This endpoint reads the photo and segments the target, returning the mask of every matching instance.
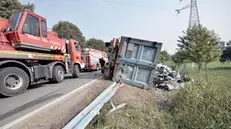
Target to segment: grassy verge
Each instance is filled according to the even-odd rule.
[[[231,97],[230,92],[226,92],[224,89],[205,84],[202,83],[195,86],[187,86],[172,96],[167,112],[168,113],[172,116],[172,120],[175,128],[184,129],[200,128],[205,129],[227,129],[231,128]]]
[[[108,102],[101,111],[101,114],[95,118],[94,119],[88,126],[87,129],[163,129],[171,127],[169,123],[170,119],[165,116],[169,115],[159,110],[157,106],[153,103],[147,104],[143,104],[139,106],[135,105],[133,105],[130,103],[124,108],[114,112],[108,115],[105,114],[112,108]],[[169,120],[168,122],[166,121]]]
[[[209,84],[214,86],[222,88],[226,88],[231,91],[231,72],[231,63],[224,63],[216,62],[212,62],[208,64],[208,72]],[[187,63],[186,66],[185,72],[192,77],[197,80],[199,80],[198,79],[202,81],[205,80],[205,70],[203,66],[199,75],[198,72],[197,66],[195,63],[193,68],[192,66],[192,63]],[[174,65],[173,62],[169,61],[165,63],[167,64],[165,65],[172,66]],[[182,65],[181,64],[180,71],[182,70],[184,66]]]
[[[208,70],[209,84],[214,86],[217,87],[222,88],[220,89],[226,88],[231,91],[231,63],[225,63],[223,64],[219,62],[213,62],[208,64]],[[194,68],[192,68],[192,64],[187,64],[187,70],[190,76],[194,77],[196,80],[199,77],[202,79],[200,80],[205,80],[205,72],[204,67],[202,70],[200,74],[201,75],[198,75],[197,70],[197,68],[196,64]]]
[[[117,111],[109,115],[104,114],[111,108],[109,104],[102,109],[101,115],[97,116],[90,124],[87,128],[92,129],[92,128],[97,129],[193,129],[191,128],[200,129],[231,129],[231,73],[231,64],[221,64],[217,62],[213,62],[208,65],[209,69],[209,82],[208,84],[201,82],[196,85],[192,86],[187,86],[184,88],[174,92],[168,93],[164,93],[164,96],[167,96],[167,104],[166,101],[154,96],[150,99],[141,101],[143,100],[136,101],[141,104],[138,106],[130,102],[126,108]],[[203,69],[199,76],[196,70],[196,66],[192,68],[191,64],[187,64],[186,70],[190,76],[203,80],[204,78],[204,74]],[[126,90],[128,96],[131,90]],[[136,98],[136,95],[132,96]]]

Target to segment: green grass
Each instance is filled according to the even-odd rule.
[[[231,94],[222,88],[216,87],[203,83],[192,86],[187,86],[172,96],[168,109],[166,112],[172,116],[172,121],[174,124],[172,128],[183,129],[230,129],[231,127]]]
[[[228,88],[226,89],[231,90],[231,63],[225,63],[223,64],[219,62],[213,62],[208,64],[208,72],[209,84],[217,87],[224,88]],[[198,74],[198,71],[197,66],[198,65],[194,64],[194,68],[193,68],[191,63],[188,63],[186,66],[186,70],[185,70],[187,74],[188,74],[192,77],[197,80],[197,79],[201,80],[205,80],[205,71],[204,66],[202,69],[200,74]],[[182,65],[181,68],[183,67]]]
[[[231,63],[225,63],[213,62],[208,64],[208,68],[209,82],[205,84],[205,74],[204,67],[199,75],[198,73],[196,63],[194,66],[196,67],[192,68],[192,63],[187,63],[186,71],[190,76],[197,80],[197,79],[201,80],[195,85],[188,85],[183,88],[173,92],[169,92],[165,93],[168,97],[168,102],[166,106],[160,108],[160,104],[155,101],[151,100],[145,104],[139,107],[133,105],[129,105],[125,108],[118,111],[108,116],[103,113],[95,119],[91,123],[88,127],[90,129],[94,128],[95,129],[231,129]],[[103,108],[102,112],[107,112],[111,108],[109,104]],[[168,65],[172,65],[172,63],[168,61]]]
[[[228,88],[226,89],[231,90],[231,63],[221,63],[216,61],[208,64],[208,72],[209,84],[212,85],[223,88]],[[186,66],[185,72],[190,76],[196,80],[200,80],[201,81],[205,80],[205,70],[203,66],[199,75],[198,73],[198,69],[196,64],[195,63],[193,68],[192,66],[192,63],[187,63]],[[167,61],[165,64],[169,66],[174,66],[174,63],[171,61]],[[180,67],[180,72],[183,69],[184,65],[182,64]]]
[[[113,113],[108,116],[105,115],[111,108],[109,103],[108,102],[101,111],[100,110],[101,114],[94,119],[87,127],[86,129],[167,129],[171,127],[169,123],[170,123],[170,118],[166,117],[168,114],[164,112],[161,112],[158,108],[153,102],[148,105],[145,104],[141,106],[130,105],[130,104],[124,108],[117,111]],[[169,120],[167,123],[167,119]]]

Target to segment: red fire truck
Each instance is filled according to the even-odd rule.
[[[58,38],[57,33],[52,31],[52,32],[47,31],[47,26],[46,19],[34,13],[29,10],[25,10],[13,13],[9,20],[5,19],[0,19],[0,82],[0,94],[6,96],[13,96],[22,93],[27,89],[29,85],[41,83],[51,81],[56,83],[63,82],[65,74],[72,74],[73,77],[78,78],[83,62],[81,58],[81,49],[77,41],[71,39],[65,40]]]
[[[85,48],[83,49],[82,50],[82,54],[84,62],[85,65],[84,70],[90,71],[94,70],[98,70],[102,68],[101,67],[99,59],[102,58],[103,58],[106,64],[108,61],[108,57],[107,53],[94,49],[89,48]]]

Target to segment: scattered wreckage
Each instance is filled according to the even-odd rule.
[[[164,65],[160,63],[158,65],[157,63],[155,74],[154,72],[154,77],[153,86],[158,90],[170,91],[173,90],[181,88],[186,84],[194,83],[194,80],[186,75],[184,74],[180,75],[179,72],[177,72],[173,70],[169,67],[166,65]]]

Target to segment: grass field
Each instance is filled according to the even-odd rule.
[[[213,62],[208,64],[208,72],[209,84],[214,86],[228,88],[230,91],[231,89],[231,63],[223,63],[217,62]],[[196,64],[195,63],[193,68],[192,66],[192,63],[188,63],[186,66],[186,70],[185,70],[187,74],[188,74],[195,79],[205,80],[205,70],[204,67],[199,75],[198,73],[198,69]],[[182,65],[181,68],[183,67]]]
[[[91,128],[100,129],[231,129],[231,67],[231,63],[211,62],[213,63],[208,64],[208,72],[209,82],[205,84],[205,71],[203,67],[199,75],[198,70],[195,64],[193,68],[191,63],[187,63],[185,72],[196,80],[199,78],[200,82],[193,86],[189,85],[181,89],[177,90],[173,92],[166,92],[160,94],[165,98],[167,98],[167,103],[161,104],[156,101],[160,101],[162,97],[157,97],[154,95],[151,100],[138,99],[137,94],[133,95],[128,94],[133,90],[127,90],[122,93],[126,93],[137,102],[139,106],[133,105],[130,99],[127,107],[116,112],[108,116],[103,115],[103,113],[99,116],[89,125],[87,129],[93,129]],[[102,112],[107,112],[111,108],[107,105]],[[140,94],[141,96],[145,96],[148,93]],[[169,66],[173,63],[167,62]]]

